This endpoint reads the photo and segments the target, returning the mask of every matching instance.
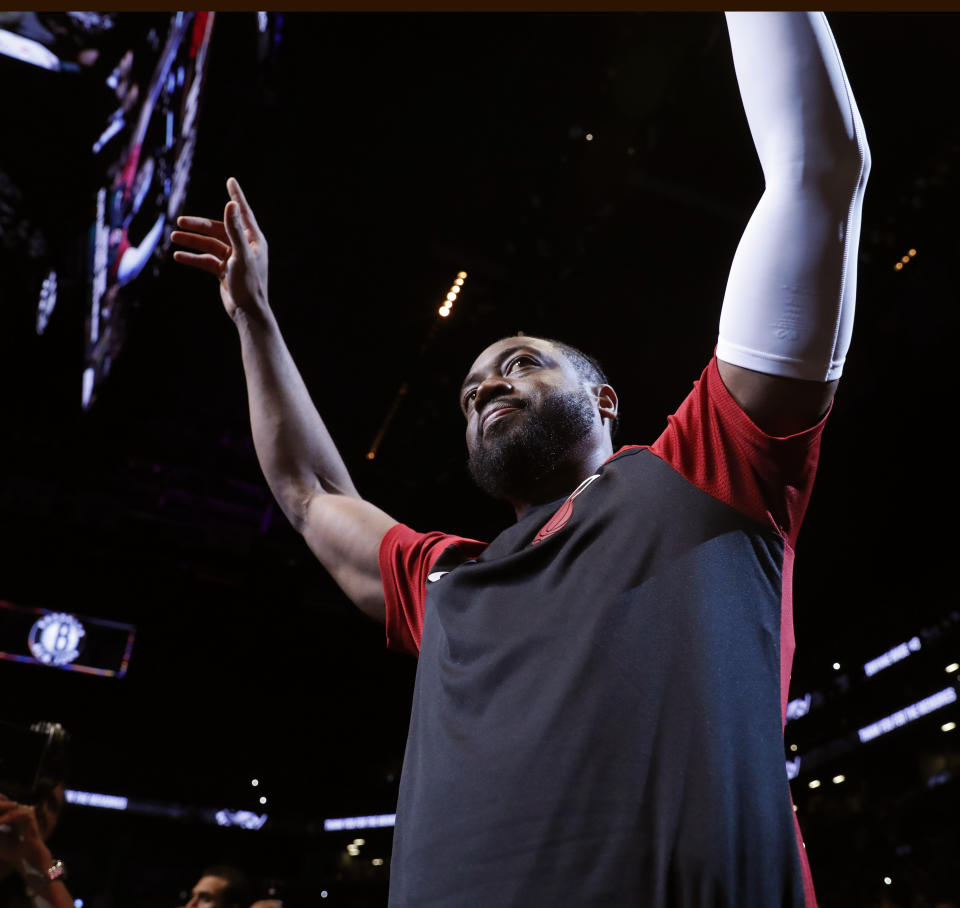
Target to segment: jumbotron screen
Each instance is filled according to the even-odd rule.
[[[89,408],[123,345],[131,308],[168,252],[170,229],[183,208],[196,144],[198,118],[215,18],[213,12],[0,12],[0,78],[19,87],[5,107],[5,138],[0,154],[0,252],[11,305],[22,306],[21,297],[33,297],[36,335],[44,335],[52,320],[83,315],[81,402]]]
[[[129,49],[113,75],[118,84],[127,81],[124,97],[134,92],[136,99],[126,111],[123,104],[112,116],[93,146],[93,153],[110,161],[103,184],[96,190],[96,212],[90,238],[89,269],[90,281],[82,392],[83,407],[88,407],[123,343],[126,323],[124,290],[138,280],[152,262],[154,266],[168,249],[170,229],[183,208],[195,146],[198,109],[215,14],[206,12],[178,12],[172,15],[165,30],[150,29],[147,44],[152,62],[148,78],[132,84],[135,56]]]

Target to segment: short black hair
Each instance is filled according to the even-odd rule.
[[[213,876],[226,880],[227,886],[223,892],[225,904],[232,907],[245,908],[251,903],[251,889],[249,879],[243,871],[234,866],[226,864],[218,864],[207,867],[200,876]]]
[[[565,357],[573,366],[582,379],[592,384],[611,384],[602,366],[596,358],[573,346],[557,339],[544,337],[539,339],[547,341],[561,351]],[[612,440],[618,432],[620,421],[618,414],[612,422],[610,432]]]

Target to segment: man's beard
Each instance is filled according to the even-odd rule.
[[[524,400],[522,408],[512,415],[500,417],[501,425],[493,425],[486,435],[478,438],[469,452],[467,466],[473,480],[479,488],[494,498],[501,499],[528,494],[546,475],[568,460],[574,449],[591,431],[594,420],[594,401],[584,389],[577,391],[553,390],[535,410]],[[518,424],[511,426],[505,423],[512,419]]]

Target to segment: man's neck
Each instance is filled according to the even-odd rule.
[[[592,450],[589,457],[581,458],[569,463],[561,464],[532,486],[523,490],[523,495],[507,496],[507,501],[513,506],[518,522],[532,508],[569,496],[585,479],[597,472],[602,465],[612,454],[612,444],[608,443]]]

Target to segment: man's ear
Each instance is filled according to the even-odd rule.
[[[597,400],[598,409],[602,419],[612,422],[617,417],[618,411],[618,399],[615,390],[609,385],[603,384],[591,386],[593,393]]]

